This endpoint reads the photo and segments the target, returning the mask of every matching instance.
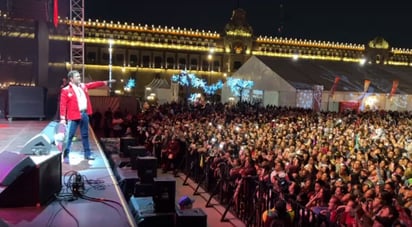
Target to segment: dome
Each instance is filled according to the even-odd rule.
[[[390,46],[388,42],[382,37],[377,37],[373,39],[374,40],[369,41],[368,45],[370,48],[381,49],[389,49]]]

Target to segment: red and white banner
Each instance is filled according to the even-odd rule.
[[[339,102],[339,112],[352,111],[354,110],[359,111],[360,103],[355,101],[356,102],[352,101],[341,101],[343,102]]]
[[[399,84],[399,80],[394,80],[393,83],[391,91],[389,97],[390,98],[394,95],[396,91]]]

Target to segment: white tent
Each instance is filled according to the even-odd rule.
[[[307,108],[313,108],[319,104],[321,110],[340,111],[347,108],[372,109],[379,109],[403,111],[408,110],[412,110],[412,96],[410,75],[411,71],[410,67],[391,66],[370,64],[362,66],[357,63],[349,62],[327,61],[321,61],[315,62],[308,60],[300,59],[295,61],[291,59],[285,58],[258,57],[253,56],[248,60],[231,77],[254,81],[254,85],[247,95],[242,96],[242,100],[248,100],[243,97],[253,97],[254,91],[259,90],[263,95],[263,104],[268,105],[285,106]],[[222,102],[234,101],[239,100],[239,97],[235,97],[228,86],[225,84],[222,90]],[[331,89],[337,76],[339,76],[340,80],[336,87],[333,96],[331,96]],[[370,87],[365,91],[364,85],[366,80],[370,81]],[[323,87],[318,95],[315,94],[315,87]],[[393,84],[396,80],[400,81],[395,89]],[[390,96],[391,89],[396,91]]]
[[[168,102],[176,101],[177,100],[178,92],[178,86],[174,85],[174,84],[171,86],[166,79],[156,78],[149,83],[149,84],[145,86],[145,98],[148,99],[152,98],[157,100],[158,103],[161,104]]]
[[[296,89],[290,84],[270,68],[262,62],[259,58],[253,56],[248,60],[231,76],[235,78],[240,78],[246,80],[250,80],[254,82],[254,86],[252,88],[250,92],[250,96],[253,96],[254,90],[263,91],[263,105],[292,106],[296,106]],[[235,97],[228,87],[225,82],[225,84],[222,90],[222,102],[227,102],[232,99],[238,100],[240,97]]]

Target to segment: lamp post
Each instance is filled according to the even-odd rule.
[[[112,61],[113,47],[112,49],[114,41],[113,39],[109,39],[109,50],[108,48],[109,52],[109,81],[113,80],[112,79]],[[109,85],[109,94],[112,95],[112,85],[111,83],[107,84]]]
[[[207,57],[208,61],[208,67],[209,65],[208,69],[209,73],[208,80],[209,85],[211,82],[211,73],[213,70],[213,62],[212,62],[213,60],[214,48],[210,48],[209,51],[209,53]]]

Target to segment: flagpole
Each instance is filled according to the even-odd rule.
[[[329,92],[327,103],[327,111],[328,113],[330,109],[329,105],[330,107],[330,98],[331,94]]]

